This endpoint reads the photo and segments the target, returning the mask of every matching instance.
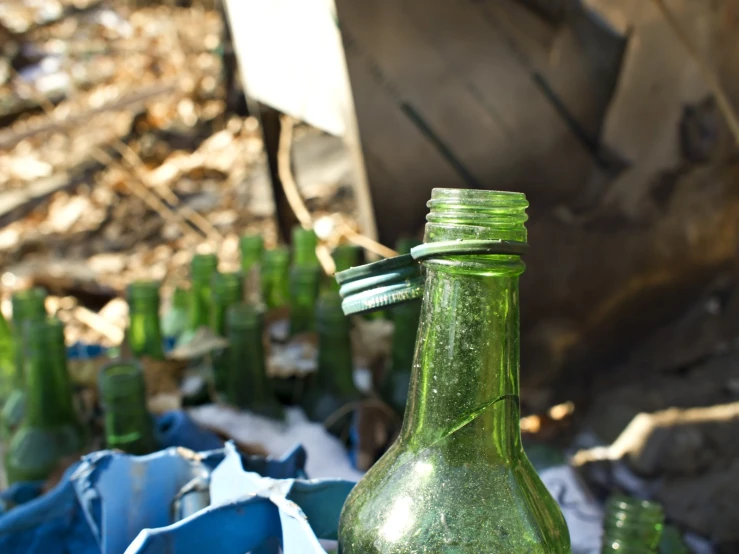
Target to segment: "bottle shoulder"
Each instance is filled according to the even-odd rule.
[[[470,552],[553,554],[570,554],[570,546],[566,524],[559,508],[524,455],[513,462],[506,463],[477,454],[466,457],[448,456],[443,445],[435,445],[418,453],[410,453],[403,442],[394,445],[353,490],[345,504],[340,523],[340,542],[344,553],[454,552],[460,554]]]

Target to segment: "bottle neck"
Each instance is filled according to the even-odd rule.
[[[40,322],[31,328],[26,328],[26,332],[39,334],[26,342],[26,408],[24,425],[49,428],[76,423],[75,413],[72,401],[72,391],[67,372],[66,355],[63,334],[60,323],[58,329],[54,329],[44,322]]]
[[[138,305],[135,302],[130,304],[131,308],[129,316],[130,321],[128,335],[128,340],[131,351],[135,356],[146,356],[158,359],[164,359],[163,342],[162,337],[157,303],[149,304],[144,306]]]
[[[257,325],[250,327],[231,325],[228,330],[229,344],[228,393],[229,400],[235,406],[246,409],[252,408],[257,404],[271,398],[272,392],[267,381],[263,340],[263,325]]]
[[[105,414],[105,429],[107,446],[138,455],[148,454],[156,448],[153,429],[153,423],[146,406],[146,393],[143,375],[136,364],[123,362],[115,362],[101,371],[100,382],[102,402]]]
[[[519,423],[519,298],[518,278],[525,266],[516,256],[476,256],[438,259],[426,261],[426,284],[407,407],[400,439],[413,449],[425,448],[455,433],[463,431],[458,437],[472,449],[499,461],[510,461],[522,454]]]
[[[353,362],[349,324],[348,320],[344,322],[325,322],[317,321],[318,335],[318,366],[316,378],[318,386],[330,393],[337,394],[353,394],[357,391],[353,379]]]

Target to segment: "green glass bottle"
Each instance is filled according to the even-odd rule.
[[[340,244],[332,251],[332,256],[335,266],[335,272],[340,272],[361,265],[363,260],[363,249],[357,245],[349,244]],[[335,285],[335,280],[331,282]]]
[[[283,307],[289,305],[289,273],[290,255],[288,249],[283,247],[278,247],[264,253],[261,276],[262,294],[264,301],[268,309],[274,309]]]
[[[262,263],[264,251],[264,242],[261,235],[251,234],[242,236],[239,243],[241,258],[241,270],[244,276],[248,277],[252,268]]]
[[[227,376],[228,390],[227,399],[233,406],[272,418],[283,419],[284,411],[274,394],[266,374],[264,342],[263,343],[264,327],[263,312],[256,307],[242,303],[231,306],[228,311],[228,336],[230,345],[227,352],[229,363]]]
[[[134,360],[116,360],[100,369],[99,380],[100,397],[104,412],[105,433],[107,448],[118,449],[133,455],[144,455],[158,450],[155,438],[153,420],[147,409],[144,376],[140,365]]]
[[[380,396],[401,416],[405,410],[413,363],[417,333],[421,310],[421,301],[414,299],[392,307],[390,311],[395,326],[393,332],[390,362],[383,376],[380,386]]]
[[[419,299],[414,299],[391,307],[387,311],[394,324],[390,362],[385,371],[379,388],[380,396],[401,416],[405,410],[414,356],[417,331],[420,317],[421,303]],[[396,250],[400,255],[409,254],[412,248],[422,243],[416,239],[412,238],[400,238],[396,244]]]
[[[45,301],[47,295],[45,290],[40,288],[33,288],[16,292],[11,299],[13,312],[12,327],[14,362],[15,369],[13,389],[5,402],[2,412],[2,431],[4,436],[9,436],[20,424],[23,417],[25,404],[25,380],[24,375],[25,351],[23,345],[24,337],[22,331],[27,321],[43,320],[46,316]]]
[[[570,554],[569,532],[559,507],[538,477],[522,448],[519,421],[519,315],[518,280],[525,267],[518,254],[454,254],[458,240],[484,240],[488,245],[508,241],[525,244],[526,199],[522,194],[472,190],[434,189],[430,203],[425,243],[440,243],[447,254],[433,254],[433,245],[429,245],[429,257],[423,261],[426,279],[409,396],[402,429],[397,441],[354,488],[342,510],[339,532],[340,551],[344,554],[388,554],[416,552],[468,554]]]
[[[0,405],[4,405],[5,402],[10,395],[17,382],[16,376],[15,359],[15,345],[11,329],[1,311],[0,312]]]
[[[664,513],[661,504],[618,495],[610,498],[607,503],[604,521],[604,535],[601,554],[617,553],[628,554],[650,554],[658,552],[664,525]]]
[[[211,327],[216,334],[222,337],[228,337],[227,312],[229,307],[243,301],[243,279],[240,273],[218,273],[214,276],[213,285],[212,316]],[[228,388],[228,375],[230,364],[230,359],[227,350],[213,352],[212,358],[214,375],[214,389],[220,395],[225,395]]]
[[[191,263],[191,277],[192,283],[190,305],[189,331],[195,331],[199,328],[205,326],[209,326],[211,322],[212,282],[213,277],[217,270],[218,260],[216,254],[197,254],[193,256]]]
[[[316,256],[317,238],[314,232],[300,227],[294,227],[292,235],[292,256],[293,260],[289,274],[290,314],[290,334],[292,335],[315,330],[315,310],[322,273],[321,267]]]
[[[163,347],[163,341],[160,327],[159,310],[159,283],[154,281],[137,281],[130,284],[127,291],[127,299],[129,307],[129,326],[127,336],[129,346],[133,355],[137,357],[147,357],[160,360],[165,359]]]
[[[351,418],[351,410],[343,417],[335,418],[339,411],[346,406],[362,400],[362,395],[356,387],[353,377],[353,362],[349,320],[344,314],[341,307],[341,299],[337,292],[326,292],[319,297],[316,310],[316,325],[318,336],[318,364],[317,371],[307,388],[303,401],[303,406],[308,417],[313,421],[324,423],[331,418],[337,419],[328,428],[330,432],[340,436]]]
[[[174,343],[187,331],[189,319],[190,299],[190,291],[182,287],[176,287],[173,292],[169,308],[161,319],[161,330],[165,340]]]
[[[80,454],[86,440],[74,409],[71,388],[67,371],[63,324],[57,319],[28,320],[23,326],[26,375],[26,406],[23,422],[11,439],[6,456],[6,471],[9,482],[45,480],[63,458]]]

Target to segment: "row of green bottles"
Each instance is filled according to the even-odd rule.
[[[519,422],[519,278],[525,267],[518,254],[495,254],[437,254],[424,259],[425,285],[407,405],[402,429],[396,442],[353,489],[342,510],[339,531],[339,551],[345,554],[406,554],[410,552],[485,553],[570,554],[568,527],[557,504],[546,489],[523,451]],[[506,240],[525,245],[526,200],[522,194],[474,190],[437,189],[433,190],[424,242],[458,249],[458,240],[486,241],[491,246]]]
[[[67,369],[66,353],[63,324],[56,318],[29,319],[22,327],[20,334],[23,338],[16,344],[21,344],[25,382],[25,407],[21,423],[10,439],[5,459],[6,474],[9,482],[44,480],[54,471],[63,458],[81,455],[87,438],[75,411],[71,386]]]

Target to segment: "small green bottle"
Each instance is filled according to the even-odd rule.
[[[192,283],[190,304],[189,331],[195,331],[201,327],[210,325],[211,321],[212,297],[212,279],[217,270],[218,262],[218,257],[214,254],[197,254],[193,256],[191,263],[191,277]]]
[[[137,281],[130,284],[127,291],[127,297],[129,308],[129,327],[127,336],[129,346],[133,355],[137,357],[147,357],[159,360],[164,360],[163,340],[160,327],[159,308],[159,283],[154,281]]]
[[[356,387],[353,377],[353,362],[350,332],[350,322],[341,309],[341,299],[337,292],[325,292],[319,297],[316,310],[316,326],[318,334],[318,364],[317,371],[307,388],[303,401],[303,405],[308,418],[314,421],[324,423],[330,420],[329,431],[340,436],[351,418],[352,410],[348,410],[344,416],[336,417],[343,408],[362,400],[362,394]]]
[[[14,293],[11,301],[13,313],[12,330],[15,372],[14,387],[4,404],[2,412],[2,431],[5,436],[9,436],[20,424],[23,417],[25,402],[25,351],[23,347],[23,328],[27,321],[43,320],[46,316],[45,301],[47,295],[45,290],[40,288],[32,288]]]
[[[261,277],[262,295],[267,308],[274,309],[283,307],[289,305],[289,272],[290,256],[288,248],[282,247],[278,247],[271,250],[267,250],[264,254]]]
[[[412,552],[468,554],[571,554],[569,534],[563,515],[523,451],[519,422],[519,277],[525,268],[520,256],[526,245],[526,200],[523,194],[479,190],[433,189],[423,252],[413,253],[423,259],[425,286],[407,406],[399,438],[352,490],[342,510],[339,528],[339,550],[344,554],[406,554]],[[383,299],[378,297],[371,300],[376,306]],[[351,306],[351,298],[345,297],[345,306]],[[392,293],[382,298],[392,302]],[[371,294],[365,291],[362,302]]]
[[[251,234],[242,236],[239,243],[241,256],[241,270],[244,276],[248,277],[253,268],[261,264],[264,252],[264,242],[261,235]]]
[[[413,364],[418,327],[421,310],[421,302],[417,298],[394,306],[390,310],[395,327],[393,333],[390,363],[383,376],[380,386],[380,396],[401,416],[405,410]]]
[[[610,498],[607,503],[604,521],[604,536],[601,554],[617,553],[628,554],[657,554],[664,525],[664,514],[661,504],[618,495]]]
[[[289,274],[290,312],[290,334],[294,335],[305,332],[313,331],[315,327],[315,308],[318,295],[322,271],[316,255],[317,238],[313,230],[308,230],[301,227],[294,227],[292,235],[292,245],[293,259]]]
[[[121,450],[134,455],[143,455],[156,451],[157,447],[154,432],[153,420],[147,409],[144,376],[140,365],[135,360],[116,360],[104,366],[100,371],[98,384],[104,413],[106,443],[108,448]]]
[[[67,368],[63,325],[57,318],[27,321],[23,326],[26,375],[26,408],[22,423],[11,439],[6,456],[6,471],[9,483],[21,481],[36,481],[46,479],[63,458],[80,454],[85,444],[85,437],[75,412]]]
[[[228,380],[228,401],[233,406],[272,418],[284,419],[284,411],[274,394],[266,374],[264,342],[263,338],[264,332],[263,312],[256,307],[242,303],[231,306],[228,311],[228,336],[230,345],[227,352],[229,362],[227,376]]]
[[[229,307],[243,301],[243,279],[240,273],[216,273],[213,280],[212,318],[211,327],[216,334],[222,337],[228,337],[227,312]],[[229,353],[225,349],[212,354],[214,376],[214,389],[220,395],[226,394],[228,387],[228,375],[230,363]]]
[[[179,338],[187,331],[189,319],[190,293],[188,289],[181,287],[176,287],[173,292],[169,308],[161,319],[161,330],[166,342],[176,343]]]
[[[384,374],[379,388],[381,396],[401,417],[405,410],[415,349],[416,338],[420,316],[421,304],[420,299],[415,299],[393,306],[387,310],[394,323],[390,362]],[[396,251],[401,255],[410,253],[410,249],[422,243],[416,239],[412,238],[400,238],[396,244]]]
[[[10,395],[17,382],[15,363],[15,345],[11,329],[1,311],[0,312],[0,405],[4,405],[5,402]]]

